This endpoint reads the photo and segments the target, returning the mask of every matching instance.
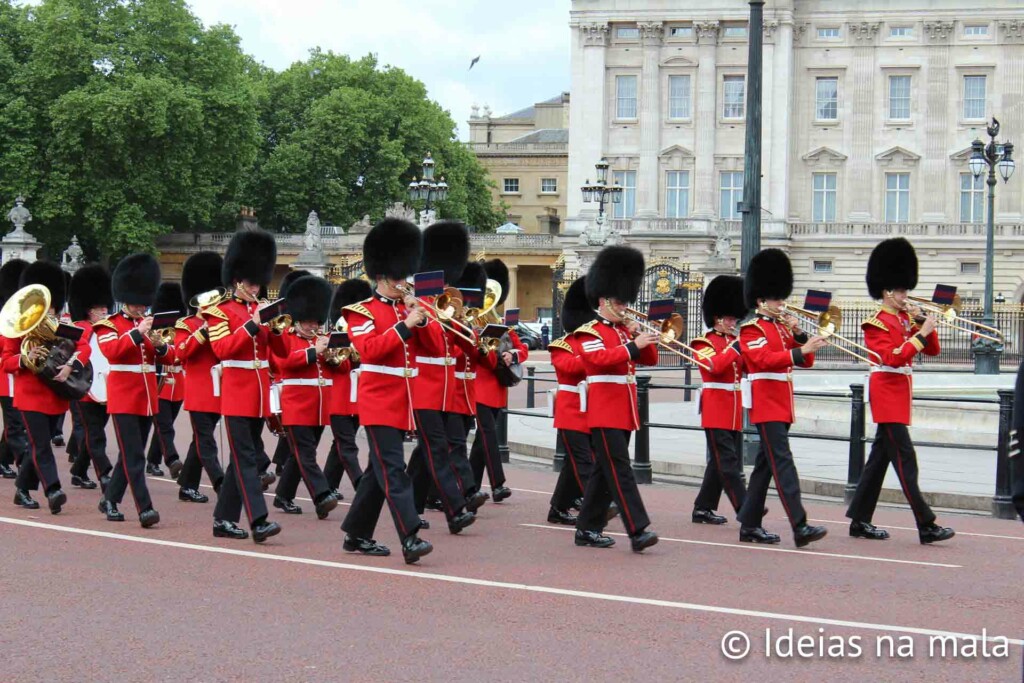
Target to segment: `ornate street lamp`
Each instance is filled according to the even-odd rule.
[[[587,239],[593,244],[603,244],[605,240],[604,229],[604,208],[606,203],[620,204],[622,200],[623,188],[617,182],[610,186],[608,184],[608,171],[610,166],[606,159],[602,159],[595,166],[597,174],[597,182],[591,185],[589,178],[581,188],[584,203],[598,202],[597,234]]]
[[[435,163],[429,151],[422,163],[422,179],[417,181],[415,177],[408,187],[409,198],[413,201],[425,201],[425,211],[429,212],[433,202],[445,201],[448,195],[449,187],[442,175],[438,183],[434,181]]]
[[[1006,183],[1015,171],[1015,163],[1012,157],[1013,144],[1009,142],[999,143],[995,140],[1001,125],[993,116],[992,123],[985,129],[991,141],[986,145],[980,138],[973,141],[969,168],[976,180],[988,169],[987,183],[988,187],[988,209],[986,239],[986,264],[983,323],[990,326],[994,325],[993,302],[995,188],[997,184],[996,170]],[[998,374],[1002,345],[980,338],[973,343],[973,349],[975,356],[975,374]]]

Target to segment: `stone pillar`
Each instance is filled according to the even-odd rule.
[[[695,171],[694,186],[695,190],[693,218],[710,219],[715,218],[715,171],[714,164],[715,136],[717,124],[717,82],[716,59],[717,42],[720,26],[717,21],[696,23],[695,28],[699,45],[698,60],[695,147]]]
[[[538,227],[538,232],[542,234],[547,234],[558,235],[560,230],[561,220],[554,209],[549,209],[543,214],[536,216]]]
[[[568,176],[566,234],[580,234],[597,214],[596,205],[583,203],[580,189],[587,179],[596,181],[594,165],[603,157],[605,134],[608,122],[606,111],[606,49],[609,27],[607,23],[588,23],[579,25],[573,35],[573,46],[571,57],[573,100],[570,110],[569,171]]]
[[[28,209],[24,207],[24,199],[21,195],[15,199],[15,206],[7,213],[7,219],[15,226],[13,230],[2,238],[2,263],[15,259],[20,259],[30,262],[37,260],[37,252],[42,245],[29,233],[23,227],[33,219]]]
[[[788,21],[766,21],[765,26],[765,86],[763,91],[766,108],[763,124],[766,134],[763,141],[766,157],[763,169],[765,173],[762,204],[771,213],[766,219],[769,224],[788,218],[790,170],[789,166],[791,131],[791,106],[793,75],[793,24]],[[775,232],[766,225],[762,226],[762,236]]]
[[[1018,170],[1007,184],[1000,181],[997,191],[996,222],[1019,222],[1024,220],[1024,176],[1022,170],[1020,150],[1024,147],[1024,20],[1003,19],[998,22],[1003,61],[995,77],[1001,82],[1002,101],[995,102],[992,113],[1000,120],[1005,139],[1017,145]]]
[[[851,222],[870,222],[876,209],[875,203],[880,190],[875,190],[874,157],[872,145],[874,126],[875,99],[874,85],[876,78],[875,58],[877,35],[880,27],[879,23],[860,22],[848,24],[849,33],[854,40],[853,61],[850,76],[853,90],[852,131],[852,152],[849,159],[845,196],[849,198],[850,211],[847,220]]]
[[[923,196],[922,213],[920,217],[922,222],[958,222],[959,217],[946,216],[947,200],[950,192],[957,193],[959,186],[949,187],[949,173],[950,163],[946,146],[948,138],[947,115],[950,99],[956,99],[955,94],[949,92],[949,65],[950,43],[956,25],[950,21],[925,21],[924,28],[929,45],[923,84],[926,94],[924,122],[925,142],[919,186],[927,189]]]
[[[636,217],[640,219],[659,217],[658,202],[660,185],[658,156],[660,151],[661,131],[660,54],[664,31],[662,22],[642,22],[638,24],[643,44],[642,82],[639,117],[640,133],[640,148],[639,169],[637,183],[637,208]]]
[[[518,295],[518,265],[508,264],[509,273],[509,294],[504,305],[505,310],[519,308]]]

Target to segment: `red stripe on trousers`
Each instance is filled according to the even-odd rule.
[[[246,509],[247,517],[251,525],[253,521],[251,506],[244,483],[239,460],[235,451],[230,427],[226,431],[229,444],[229,448],[235,469],[236,478],[239,486],[241,495]]]
[[[127,466],[127,452],[124,447],[123,442],[118,425],[118,421],[114,419],[115,436],[116,436],[121,454],[120,459],[128,487],[132,495],[135,506],[138,513],[142,511],[139,506],[135,492]],[[145,453],[142,457],[145,458]]]
[[[386,467],[380,452],[379,445],[371,430],[367,429],[366,433],[372,444],[371,450],[377,458],[380,466],[383,482],[383,488],[384,494],[390,508],[392,509],[394,517],[397,521],[401,535],[403,540],[409,535],[403,524],[400,512],[393,502],[391,497]]]
[[[35,443],[30,430],[28,427],[24,411],[20,411],[30,447],[32,457],[33,465],[36,469],[37,475],[43,487],[44,494],[46,492],[47,486],[42,472],[37,460]]]
[[[787,515],[792,525],[793,521],[783,488],[778,476],[775,464],[774,456],[770,442],[767,438],[766,430],[763,425],[759,425],[762,435],[762,442],[765,446],[770,465],[776,485],[778,495],[785,509]]]
[[[627,523],[628,529],[631,534],[636,532],[634,524],[627,504],[626,503],[612,458],[610,452],[606,437],[606,431],[602,428],[600,431],[605,450],[605,454],[608,460],[617,491],[619,495],[619,500],[622,512],[625,516]]]

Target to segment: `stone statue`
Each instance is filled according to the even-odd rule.
[[[32,220],[32,216],[28,209],[23,206],[24,202],[24,197],[19,195],[15,201],[15,206],[11,209],[7,215],[7,219],[14,225],[14,231],[10,232],[10,236],[18,236],[27,235],[24,229],[25,225]]]
[[[370,216],[367,214],[362,217],[362,219],[352,224],[348,231],[348,234],[367,234],[372,227]]]
[[[395,202],[392,206],[385,211],[385,216],[391,218],[398,218],[410,221],[415,221],[416,215],[414,208],[408,207],[403,202]]]
[[[63,251],[62,258],[62,269],[73,274],[84,264],[84,251],[80,246],[76,234],[72,239],[69,247]]]
[[[304,238],[304,249],[308,252],[322,252],[322,245],[321,226],[318,215],[315,211],[311,211],[308,216]]]
[[[729,234],[729,226],[725,223],[720,221],[715,223],[715,227],[716,239],[714,249],[713,258],[721,260],[731,260],[732,239]]]

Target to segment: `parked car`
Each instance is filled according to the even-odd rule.
[[[521,324],[514,327],[514,330],[522,342],[530,350],[537,350],[542,348],[541,336],[539,332],[535,331],[530,327]]]

